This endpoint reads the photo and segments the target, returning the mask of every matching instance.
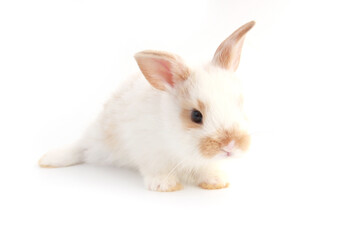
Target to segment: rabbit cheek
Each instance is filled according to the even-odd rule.
[[[239,131],[220,131],[214,136],[206,137],[201,140],[200,142],[200,146],[199,147],[201,152],[204,157],[211,158],[221,152],[222,148],[226,146],[232,141],[236,142],[235,143],[236,148],[240,149],[244,151],[248,150],[250,143],[250,137],[251,136],[246,133]]]
[[[208,157],[206,158],[211,158],[220,153],[222,148],[230,143],[233,139],[233,132],[231,131],[218,131],[216,135],[215,136],[207,137],[203,138],[200,143],[200,150],[203,156]]]
[[[211,137],[206,137],[201,140],[200,145],[199,147],[201,152],[204,157],[211,158],[213,157],[221,151],[221,146],[222,146],[220,142]]]
[[[246,133],[240,135],[235,138],[236,144],[237,147],[243,151],[247,151],[249,149],[250,143],[250,135]]]

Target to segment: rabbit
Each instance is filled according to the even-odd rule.
[[[136,53],[134,57],[140,69],[139,74],[123,82],[105,105],[101,113],[77,142],[65,148],[52,150],[45,154],[39,161],[40,167],[63,167],[83,163],[97,163],[108,164],[135,169],[142,175],[146,188],[154,191],[169,192],[183,189],[182,182],[194,184],[204,189],[221,189],[229,186],[228,178],[221,167],[221,163],[247,151],[250,144],[250,137],[246,115],[243,109],[243,99],[241,82],[235,74],[239,64],[242,47],[246,33],[254,26],[255,22],[251,21],[242,26],[234,32],[220,44],[215,53],[212,61],[197,68],[191,68],[178,56],[167,52],[148,50]]]

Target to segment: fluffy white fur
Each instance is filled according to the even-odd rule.
[[[140,172],[148,189],[159,191],[171,191],[180,189],[180,182],[190,182],[198,185],[203,183],[210,188],[222,188],[228,185],[227,178],[219,168],[220,159],[228,159],[223,151],[210,159],[201,154],[199,146],[201,139],[207,136],[214,135],[218,129],[230,129],[236,126],[247,131],[247,127],[241,103],[242,91],[240,82],[231,69],[225,69],[215,63],[210,63],[199,68],[191,69],[189,77],[183,81],[177,82],[172,86],[164,81],[165,90],[156,89],[140,74],[125,81],[105,105],[104,109],[96,120],[87,130],[77,143],[67,148],[48,152],[40,161],[40,165],[44,167],[60,167],[83,163],[96,163],[109,164],[136,169]],[[184,127],[181,115],[181,101],[195,102],[199,100],[210,106],[204,116],[204,123],[202,127],[189,129]],[[178,92],[180,88],[190,89],[188,99],[178,99]],[[240,150],[236,148],[232,151],[236,154]],[[233,144],[229,144],[231,149]]]

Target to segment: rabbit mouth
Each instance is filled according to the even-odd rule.
[[[221,152],[224,156],[228,157],[232,157],[233,156],[233,152],[224,150],[222,148]]]

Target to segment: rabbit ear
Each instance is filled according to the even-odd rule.
[[[241,52],[245,36],[248,31],[255,25],[255,21],[252,21],[242,26],[234,32],[226,39],[222,42],[216,51],[213,58],[212,62],[216,65],[221,67],[225,69],[231,69],[234,71],[236,71],[238,67],[240,59]]]
[[[147,50],[138,53],[134,56],[137,62],[140,69],[145,77],[152,86],[160,90],[165,90],[167,85],[168,86],[174,87],[176,83],[186,80],[189,77],[190,73],[189,69],[178,56],[164,52]]]

